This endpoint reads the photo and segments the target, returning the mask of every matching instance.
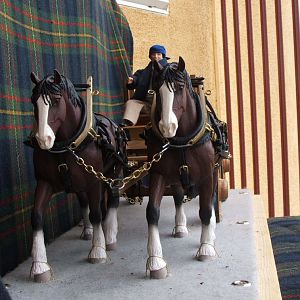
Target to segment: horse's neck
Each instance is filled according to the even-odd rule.
[[[69,139],[74,136],[77,131],[80,124],[81,118],[81,110],[79,106],[77,105],[76,107],[72,104],[70,100],[68,100],[70,99],[66,100],[66,116],[64,121],[56,135],[58,141],[59,140],[64,140]]]
[[[195,103],[195,101],[191,95],[190,94],[187,88],[186,87],[184,92],[186,97],[185,102],[186,100],[185,110],[182,114],[178,124],[178,128],[177,133],[178,136],[182,136],[190,134],[195,128],[197,125],[197,111]]]

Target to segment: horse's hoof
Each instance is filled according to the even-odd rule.
[[[88,262],[92,264],[93,264],[103,263],[101,264],[106,263],[106,259],[104,258],[88,258]]]
[[[114,243],[108,244],[106,246],[106,251],[112,251],[116,250],[117,246],[117,244],[115,241]]]
[[[206,262],[215,260],[217,257],[217,256],[201,255],[200,255],[195,258],[199,261]]]
[[[81,237],[82,240],[92,240],[92,234],[83,234]]]
[[[175,238],[182,238],[188,236],[188,233],[186,232],[176,232],[174,235]]]
[[[167,273],[167,269],[168,268],[164,267],[163,268],[158,270],[150,271],[150,279],[163,279],[167,277],[168,271]]]
[[[51,280],[52,276],[51,271],[49,270],[45,272],[40,274],[35,274],[34,277],[34,282],[41,283],[45,283]]]

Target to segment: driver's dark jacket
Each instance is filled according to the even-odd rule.
[[[136,89],[132,97],[132,99],[143,100],[141,101],[145,100],[147,93],[149,89],[151,77],[151,73],[153,72],[153,64],[151,61],[145,69],[143,69],[137,70],[132,76],[133,80],[133,84],[127,84],[127,88],[130,90]]]

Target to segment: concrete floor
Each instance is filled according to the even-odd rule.
[[[222,204],[223,221],[217,225],[216,236],[216,246],[219,256],[216,260],[209,262],[200,262],[194,259],[196,253],[199,246],[200,232],[200,222],[198,218],[198,200],[195,199],[185,205],[190,235],[182,239],[175,239],[171,235],[174,224],[174,216],[175,210],[172,197],[164,197],[162,204],[159,226],[164,256],[168,264],[170,273],[165,280],[151,280],[145,277],[145,267],[147,256],[146,248],[147,238],[147,226],[145,218],[145,211],[147,200],[145,196],[143,205],[129,205],[123,199],[119,211],[119,224],[118,247],[116,251],[108,253],[111,259],[110,263],[93,265],[85,262],[90,248],[90,242],[79,239],[82,227],[77,226],[57,239],[47,247],[48,261],[51,265],[55,275],[54,280],[44,284],[38,284],[28,280],[31,263],[31,259],[27,260],[3,278],[3,282],[9,285],[9,292],[13,300],[22,299],[54,300],[73,299],[116,299],[120,300],[131,299],[223,299],[238,300],[258,299],[257,273],[253,221],[253,201],[250,193],[246,190],[235,190],[230,192],[228,200]],[[247,280],[251,282],[251,286],[244,287],[231,285],[235,280]],[[236,224],[243,221],[250,221],[247,225]]]

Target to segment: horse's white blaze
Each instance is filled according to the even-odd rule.
[[[173,111],[172,109],[174,97],[174,93],[172,90],[170,91],[166,83],[164,81],[164,84],[160,87],[159,91],[161,99],[162,106],[161,119],[159,122],[159,128],[163,136],[167,138],[170,138],[175,136],[178,126],[178,122],[176,116]]]
[[[89,254],[88,258],[92,258],[101,259],[105,260],[107,257],[105,247],[105,239],[101,224],[97,225],[93,225],[93,233],[92,248]]]
[[[46,250],[44,242],[44,235],[42,230],[38,230],[40,231],[34,231],[33,234],[33,242],[31,254],[32,255],[33,263],[31,271],[31,276],[32,276],[43,273],[51,269],[47,263],[47,259]]]
[[[39,145],[41,149],[47,150],[52,148],[55,140],[55,135],[53,131],[46,121],[48,121],[48,117],[49,105],[45,104],[44,100],[43,99],[41,95],[37,101],[38,115],[38,127],[36,135],[35,135]]]
[[[189,233],[188,232],[186,224],[186,216],[184,212],[184,208],[182,203],[180,206],[176,206],[175,223],[175,233],[181,232],[185,233]]]
[[[148,230],[148,243],[147,248],[149,257],[148,262],[148,267],[150,271],[153,271],[161,269],[165,267],[166,263],[163,259],[162,247],[161,246],[158,228],[156,225],[149,225]]]
[[[212,257],[216,256],[216,252],[214,246],[214,242],[216,238],[215,233],[216,225],[216,221],[215,212],[213,208],[212,210],[212,214],[209,225],[206,225],[202,224],[202,230],[200,242],[200,246],[199,250],[198,255],[212,256]]]
[[[106,242],[106,244],[112,244],[116,242],[117,240],[118,225],[117,216],[117,209],[115,208],[110,208],[107,213],[104,224],[104,230]]]

